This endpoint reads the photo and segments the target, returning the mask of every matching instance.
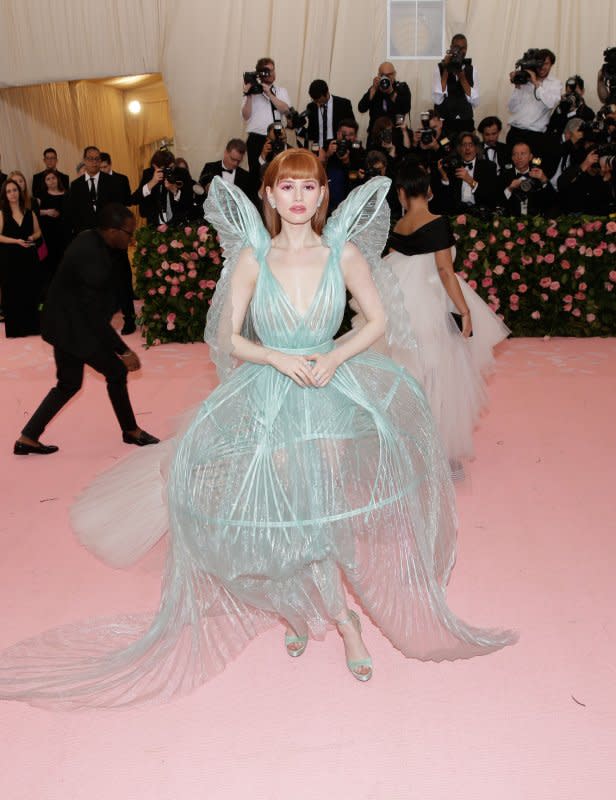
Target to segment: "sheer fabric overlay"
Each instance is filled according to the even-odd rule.
[[[163,530],[168,509],[169,547],[159,611],[150,617],[132,616],[65,627],[10,648],[0,658],[0,696],[52,707],[121,706],[173,697],[195,688],[224,668],[259,632],[285,619],[300,633],[321,639],[344,607],[344,583],[377,626],[405,655],[437,661],[484,654],[514,641],[513,633],[470,627],[448,608],[444,591],[455,559],[456,513],[449,468],[424,395],[416,382],[400,367],[377,353],[366,352],[343,363],[327,387],[303,389],[272,367],[245,363],[231,370],[224,319],[233,262],[242,246],[251,246],[259,262],[259,275],[249,311],[252,336],[272,348],[305,354],[330,351],[345,308],[345,287],[339,264],[341,251],[368,205],[370,219],[377,219],[387,186],[379,181],[352,198],[326,231],[330,255],[314,298],[306,314],[299,314],[266,264],[269,239],[252,214],[248,200],[237,190],[215,183],[213,201],[222,213],[209,216],[217,226],[229,259],[206,336],[225,379],[200,407],[187,428],[172,446],[165,501],[143,524]],[[121,527],[121,508],[135,503],[135,493],[147,487],[155,468],[152,450],[126,467],[122,489],[113,470],[98,480],[93,496],[86,490],[73,521],[87,526],[101,556],[111,561],[118,546],[105,533],[114,522],[107,513],[96,534],[96,512],[109,488]],[[132,550],[122,543],[120,564],[137,556],[154,536],[126,530],[139,544]],[[380,253],[382,230],[373,251]],[[371,220],[362,233],[369,241]]]

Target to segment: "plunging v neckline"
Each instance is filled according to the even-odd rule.
[[[291,301],[283,285],[274,273],[267,261],[267,257],[270,247],[262,259],[271,276],[277,285],[282,296],[286,303],[300,320],[305,320],[311,311],[321,291],[329,267],[332,254],[332,248],[328,248],[329,252],[314,294],[305,312],[301,313]]]

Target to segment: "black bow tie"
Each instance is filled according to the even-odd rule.
[[[464,167],[467,168],[472,168],[474,163],[475,162],[471,161],[466,162],[465,160],[464,165]]]
[[[516,171],[516,178],[524,178],[528,177],[528,172],[523,173],[519,172]]]
[[[229,169],[222,167],[222,172],[224,173],[228,173],[232,174],[234,171],[233,169]]]

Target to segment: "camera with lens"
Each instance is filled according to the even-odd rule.
[[[596,150],[599,156],[603,161],[607,168],[613,171],[616,171],[616,144],[605,144],[599,146]]]
[[[521,180],[521,182],[518,191],[526,194],[541,190],[543,187],[542,181],[537,178],[529,177]],[[542,161],[541,158],[536,157],[531,160],[530,169],[541,168]]]
[[[599,113],[593,121],[584,121],[580,126],[578,130],[582,133],[585,141],[591,143],[599,145],[606,143],[607,135],[605,120]]]
[[[531,81],[529,70],[537,74],[543,66],[545,59],[544,51],[536,48],[533,48],[526,51],[521,58],[515,64],[515,72],[510,81],[515,85],[524,85]]]
[[[286,117],[290,127],[296,131],[305,128],[308,122],[308,111],[298,112],[294,107],[290,107],[286,115]]]
[[[249,95],[263,94],[262,81],[270,77],[271,71],[268,67],[261,69],[262,70],[245,72],[243,74],[243,79],[244,83],[249,85],[249,90],[245,93]]]
[[[463,57],[463,50],[455,45],[446,51],[446,55],[450,56],[448,63],[444,60],[439,63],[441,70],[446,70],[453,74],[458,74],[465,66],[469,66],[471,62],[471,59],[467,59]]]
[[[421,128],[420,131],[420,143],[424,145],[430,145],[436,137],[436,132],[430,128],[429,124],[430,116],[429,112],[421,112],[420,117]]]
[[[393,132],[392,128],[385,128],[379,132],[378,137],[379,143],[382,145],[391,145],[393,140]]]
[[[616,47],[611,47],[604,50],[603,54],[604,62],[602,66],[602,75],[603,79],[612,92],[616,87]]]
[[[180,187],[184,184],[182,179],[183,175],[181,171],[173,164],[172,164],[163,168],[163,175],[165,180]]]
[[[394,90],[397,87],[398,83],[397,81],[392,81],[388,76],[382,76],[379,81],[379,89],[383,92],[388,92],[393,86]]]
[[[451,183],[455,178],[455,171],[462,167],[464,163],[463,161],[456,152],[448,147],[449,143],[447,139],[445,144],[446,152],[442,160],[442,166]]]
[[[270,153],[270,157],[273,158],[286,149],[286,142],[284,136],[282,122],[278,121],[274,123],[273,131],[274,133],[274,139],[273,139]]]
[[[574,76],[567,79],[565,86],[565,93],[561,96],[561,100],[559,104],[560,113],[567,114],[579,108],[582,102],[582,99],[576,90],[578,83],[578,76]]]

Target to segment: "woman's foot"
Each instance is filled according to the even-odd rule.
[[[353,611],[348,611],[345,617],[336,621],[337,628],[344,642],[347,665],[352,674],[357,680],[366,681],[372,677],[373,671],[372,659],[361,637],[361,625],[357,614]]]
[[[292,657],[298,657],[303,654],[307,646],[308,636],[298,636],[291,626],[287,626],[285,634],[285,645],[288,655]]]

